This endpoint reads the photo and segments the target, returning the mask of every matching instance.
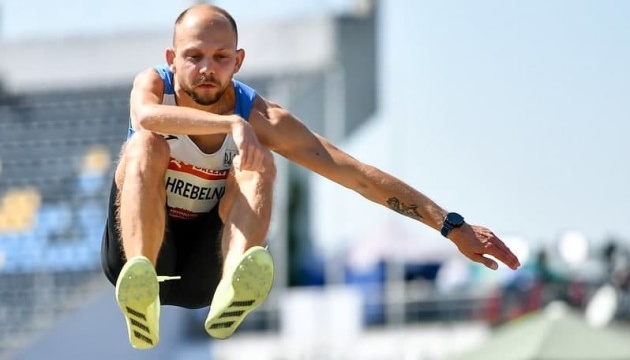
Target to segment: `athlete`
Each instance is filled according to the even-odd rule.
[[[136,76],[130,96],[130,126],[128,139],[123,146],[112,186],[108,217],[102,244],[102,264],[105,275],[116,287],[116,299],[126,321],[131,345],[142,350],[154,347],[159,342],[159,316],[161,304],[192,308],[211,307],[204,326],[211,337],[222,339],[230,337],[248,313],[257,308],[267,297],[273,282],[273,259],[265,245],[271,214],[275,168],[272,151],[362,195],[366,198],[440,231],[469,259],[495,269],[499,266],[489,255],[513,269],[521,265],[515,255],[487,228],[466,223],[460,214],[447,211],[418,191],[391,175],[351,157],[322,137],[312,132],[289,112],[257,94],[255,90],[233,78],[243,64],[245,52],[237,47],[238,35],[236,23],[230,14],[219,7],[205,4],[194,6],[184,11],[175,22],[172,48],[166,51],[166,65],[145,70]]]

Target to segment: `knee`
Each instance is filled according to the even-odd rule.
[[[163,174],[166,170],[170,157],[170,149],[168,143],[161,135],[151,132],[142,130],[137,132],[130,138],[125,146],[124,158],[126,170],[139,171],[145,173],[158,173]]]
[[[266,180],[270,181],[274,181],[275,179],[277,170],[276,169],[275,160],[273,155],[270,151],[265,149],[264,153],[263,162],[263,166],[265,170],[262,174],[262,176],[266,178]]]

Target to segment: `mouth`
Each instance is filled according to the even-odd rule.
[[[219,86],[219,84],[213,76],[206,76],[204,75],[195,80],[197,81],[196,82],[195,86],[199,88],[205,89],[214,88]]]
[[[207,82],[209,83],[201,83],[196,86],[197,88],[204,89],[211,89],[219,87],[217,86],[219,85],[215,83],[211,83]]]
[[[205,83],[197,85],[197,89],[204,90],[211,90],[217,88],[217,86],[216,84]]]

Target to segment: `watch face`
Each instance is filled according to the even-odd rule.
[[[456,227],[460,226],[464,223],[464,219],[460,214],[456,213],[448,213],[445,219],[445,221]]]

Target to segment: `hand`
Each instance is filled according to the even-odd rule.
[[[484,264],[487,267],[494,270],[498,269],[497,262],[484,255],[489,255],[495,258],[515,271],[520,265],[519,260],[512,252],[493,232],[486,228],[481,226],[471,225],[465,223],[463,226],[452,230],[449,237],[455,244],[460,252],[472,261]]]
[[[240,170],[248,170],[260,172],[264,172],[263,160],[265,155],[264,155],[262,146],[258,140],[257,137],[250,124],[241,118],[239,116],[232,127],[232,136],[239,152],[239,155],[234,158],[232,163],[234,167]]]

